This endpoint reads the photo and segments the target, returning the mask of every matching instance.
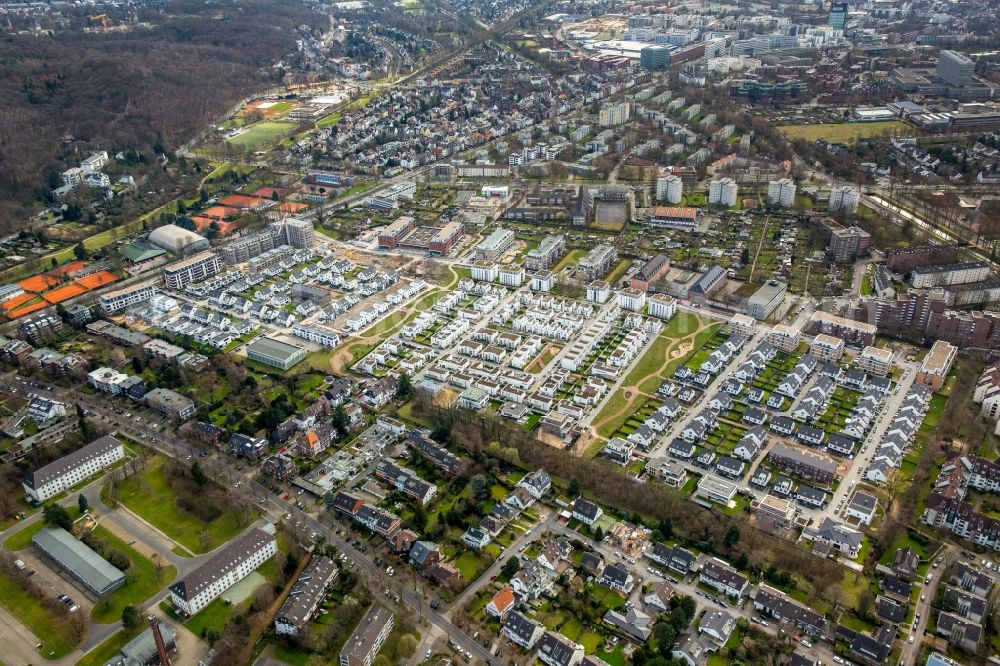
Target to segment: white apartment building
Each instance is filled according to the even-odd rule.
[[[627,101],[616,104],[607,104],[602,107],[599,112],[599,125],[603,127],[622,125],[630,118],[630,105]]]
[[[640,290],[631,288],[626,288],[619,292],[617,298],[617,302],[618,306],[625,310],[633,312],[641,312],[645,306],[646,300],[646,293]]]
[[[499,268],[498,277],[500,284],[515,288],[519,287],[523,284],[525,277],[525,271],[523,266],[518,266],[506,265]]]
[[[665,201],[672,204],[676,204],[680,203],[683,193],[683,184],[680,177],[672,175],[666,175],[657,179],[656,188],[656,198],[660,201]]]
[[[738,192],[738,187],[735,181],[729,178],[722,178],[711,181],[709,191],[708,203],[730,207],[736,204]]]
[[[89,156],[81,161],[81,169],[86,173],[93,173],[101,170],[109,163],[109,157],[107,151],[100,151]]]
[[[676,312],[677,302],[675,298],[665,295],[652,295],[648,297],[648,315],[659,318],[664,320],[668,320],[673,317]]]
[[[226,545],[201,566],[181,581],[175,583],[169,587],[173,605],[188,616],[193,616],[230,587],[243,579],[262,565],[277,553],[277,544],[274,536],[258,528],[254,528]]]
[[[87,383],[100,391],[114,395],[121,393],[121,385],[129,376],[125,374],[108,367],[101,367],[87,374]]]
[[[606,303],[610,295],[611,289],[609,283],[602,281],[592,281],[587,288],[587,300],[593,302],[601,304]]]
[[[69,454],[40,468],[28,476],[21,484],[30,500],[41,503],[97,473],[124,458],[124,448],[122,443],[113,437],[104,436]]]
[[[315,326],[310,326],[300,323],[293,324],[292,332],[296,336],[328,348],[334,348],[340,344],[340,339],[338,334],[331,330]]]
[[[493,282],[499,277],[499,267],[495,263],[487,261],[478,261],[473,264],[471,274],[472,279],[476,281]]]
[[[756,328],[756,321],[752,316],[740,313],[736,313],[730,320],[728,325],[730,334],[735,335],[751,336]]]
[[[792,180],[787,178],[770,181],[768,187],[767,204],[772,205],[786,207],[790,207],[794,204],[796,192],[796,186]]]
[[[854,359],[854,365],[856,369],[876,376],[883,377],[887,376],[891,369],[892,365],[893,352],[891,349],[868,346]]]
[[[780,351],[787,353],[793,353],[796,349],[799,343],[801,331],[797,328],[781,324],[776,324],[767,337],[767,342]]]
[[[218,256],[210,251],[204,251],[193,256],[169,265],[164,270],[165,283],[168,288],[178,290],[189,284],[195,283],[217,274],[221,270],[222,264]]]
[[[810,347],[810,353],[820,362],[837,362],[843,354],[846,345],[842,339],[824,334],[817,334],[814,338],[813,342]]]
[[[828,205],[828,212],[834,212],[843,211],[851,214],[855,214],[860,200],[860,193],[858,189],[848,186],[839,186],[832,188]]]
[[[136,304],[145,303],[153,297],[155,290],[151,282],[147,282],[126,287],[101,295],[99,301],[102,310],[108,314],[112,314]]]

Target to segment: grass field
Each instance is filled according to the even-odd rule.
[[[337,113],[333,113],[323,118],[317,122],[317,127],[322,128],[327,128],[338,124],[342,116],[339,112]]]
[[[137,634],[145,629],[145,625],[141,625],[134,633],[130,633],[123,631],[119,631],[87,653],[81,660],[77,662],[77,666],[103,666],[116,656],[122,647]]]
[[[68,622],[52,613],[37,599],[32,596],[17,582],[0,573],[0,602],[8,611],[46,644],[41,653],[45,658],[52,659],[62,657],[71,651],[78,643]]]
[[[274,121],[261,121],[253,125],[246,131],[230,140],[229,143],[239,148],[253,148],[271,141],[296,127],[294,123]]]
[[[800,138],[809,141],[815,141],[821,138],[834,143],[849,143],[861,138],[879,136],[886,132],[893,134],[912,134],[912,128],[901,121],[893,121],[858,123],[787,125],[778,127],[779,131],[787,138],[791,140]]]
[[[206,523],[177,507],[175,490],[168,484],[163,467],[164,461],[162,457],[157,456],[148,459],[145,469],[123,481],[119,487],[118,498],[121,503],[194,553],[208,552],[236,536],[245,527],[240,525],[235,511],[228,511],[212,523]],[[204,530],[210,537],[207,548],[202,545],[199,535]]]
[[[6,539],[3,544],[4,549],[11,551],[18,551],[32,546],[32,537],[40,531],[45,524],[43,520],[39,520],[29,526],[16,532]]]
[[[131,562],[131,566],[126,572],[126,585],[110,594],[92,609],[91,618],[95,623],[111,623],[120,620],[124,608],[128,605],[139,606],[167,585],[173,581],[177,573],[176,568],[172,565],[167,564],[158,573],[153,562],[142,555],[99,525],[95,530],[95,535],[107,543],[109,548],[118,550],[126,554]]]

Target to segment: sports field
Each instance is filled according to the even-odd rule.
[[[913,133],[913,128],[900,120],[874,122],[791,125],[778,126],[779,131],[787,138],[792,140],[801,138],[811,142],[820,139],[835,143],[849,143],[861,138],[879,136],[885,133],[909,135]]]
[[[253,125],[246,131],[230,140],[229,143],[240,148],[252,148],[271,141],[283,134],[295,128],[297,125],[293,123],[274,121],[261,121]]]

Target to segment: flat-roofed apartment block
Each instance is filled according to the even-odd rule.
[[[915,382],[926,385],[933,391],[940,391],[955,361],[958,351],[957,347],[943,340],[936,340],[929,353],[924,357],[919,370],[915,378]]]
[[[768,460],[782,469],[794,472],[823,483],[831,483],[836,475],[837,463],[832,459],[812,451],[793,447],[778,441],[767,455]]]
[[[667,295],[650,295],[647,301],[647,311],[650,316],[666,320],[671,319],[676,312],[677,302],[675,298]]]
[[[822,333],[843,339],[848,345],[873,345],[877,329],[874,325],[849,319],[821,311],[816,311],[810,320],[809,329],[811,333]]]
[[[247,347],[247,357],[253,360],[285,370],[289,369],[306,357],[306,352],[304,348],[294,345],[266,336],[261,336]]]
[[[613,246],[606,244],[600,244],[589,251],[578,263],[578,269],[584,273],[585,279],[590,280],[597,280],[602,277],[608,272],[618,256],[617,251]]]
[[[988,262],[965,262],[967,263],[950,264],[915,268],[911,273],[911,281],[914,288],[928,288],[940,286],[946,286],[984,281],[989,277],[990,271]]]
[[[276,225],[280,225],[280,229],[286,243],[291,246],[299,249],[308,248],[315,244],[315,231],[312,222],[304,219],[291,217],[281,222],[273,223]]]
[[[872,346],[867,346],[863,350],[854,360],[854,365],[856,369],[876,376],[883,377],[888,375],[892,366],[893,351],[889,349]]]
[[[301,574],[275,617],[274,623],[276,634],[298,636],[300,630],[310,621],[326,596],[329,587],[338,575],[338,568],[332,560],[324,556],[318,556],[313,558]]]
[[[192,617],[230,587],[243,579],[258,568],[277,553],[277,544],[274,536],[257,527],[231,541],[214,554],[210,559],[191,573],[186,578],[171,585],[169,589],[173,606]]]
[[[341,651],[339,660],[340,666],[370,666],[373,660],[394,626],[394,616],[387,608],[377,605],[373,605],[348,639]]]
[[[565,237],[562,235],[549,234],[544,237],[538,246],[529,250],[525,256],[524,264],[526,269],[530,271],[536,271],[549,268],[559,261],[565,250],[566,246]]]
[[[794,353],[798,346],[801,335],[800,329],[794,327],[781,324],[777,324],[772,328],[767,337],[767,342],[780,351],[787,353]]]
[[[845,344],[843,340],[823,334],[816,334],[810,347],[810,353],[820,362],[835,362],[839,361],[844,352]]]
[[[30,500],[41,503],[84,480],[124,458],[124,448],[123,443],[111,436],[104,436],[40,468],[28,476],[21,484]]]
[[[482,260],[495,261],[501,257],[506,251],[512,247],[515,240],[515,235],[513,230],[502,228],[498,228],[476,246],[475,250],[476,258]]]
[[[189,284],[195,283],[217,274],[221,269],[222,263],[216,254],[210,251],[204,251],[188,258],[169,265],[164,269],[164,277],[166,286],[171,289],[179,290]]]
[[[44,527],[31,538],[33,543],[64,571],[70,574],[97,596],[104,596],[125,585],[126,581],[124,574],[83,543],[77,540],[72,534],[60,527]]]
[[[107,313],[112,314],[131,306],[149,301],[155,295],[155,289],[152,282],[146,282],[125,287],[103,294],[98,298],[102,310]]]
[[[234,240],[222,248],[222,258],[225,263],[232,264],[247,262],[252,258],[277,247],[281,242],[277,233],[272,228],[264,231]]]
[[[145,394],[143,400],[148,406],[159,411],[176,420],[185,420],[195,414],[197,410],[195,403],[189,398],[169,389],[163,388],[156,388]]]
[[[728,332],[732,335],[742,335],[748,337],[752,336],[756,328],[757,323],[755,319],[746,314],[738,313],[732,316],[728,323]]]

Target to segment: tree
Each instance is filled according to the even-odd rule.
[[[191,474],[193,479],[198,486],[203,486],[208,482],[208,478],[201,466],[199,461],[195,461],[191,467]]]
[[[403,399],[409,399],[413,393],[412,381],[408,373],[404,373],[399,376],[396,395]]]
[[[61,506],[57,504],[51,504],[44,507],[43,512],[43,517],[46,524],[58,526],[68,531],[72,530],[72,520],[68,512]]]
[[[572,478],[567,488],[567,492],[570,497],[575,497],[579,496],[581,489],[581,485],[578,479]]]
[[[501,575],[506,578],[509,579],[515,575],[520,569],[520,565],[519,558],[512,556],[505,561],[501,569]]]
[[[81,493],[78,497],[78,507],[81,514],[86,513],[89,507],[88,499]]]
[[[473,497],[477,500],[484,501],[490,498],[492,485],[491,480],[486,474],[477,474],[471,478],[471,485]]]
[[[599,525],[594,531],[594,540],[599,542],[603,541],[604,533],[602,528]]]
[[[123,608],[122,615],[122,624],[124,629],[128,632],[133,631],[139,627],[142,621],[141,615],[138,609],[132,605],[128,605]]]
[[[331,423],[333,427],[338,433],[338,437],[345,437],[349,431],[350,420],[343,405],[337,405],[332,412],[331,417]]]
[[[89,253],[81,242],[80,244],[75,245],[73,249],[75,258],[78,260],[83,261],[89,259]]]
[[[731,548],[739,542],[740,538],[740,533],[739,529],[735,526],[731,526],[727,531],[724,538],[724,542],[727,547]]]

